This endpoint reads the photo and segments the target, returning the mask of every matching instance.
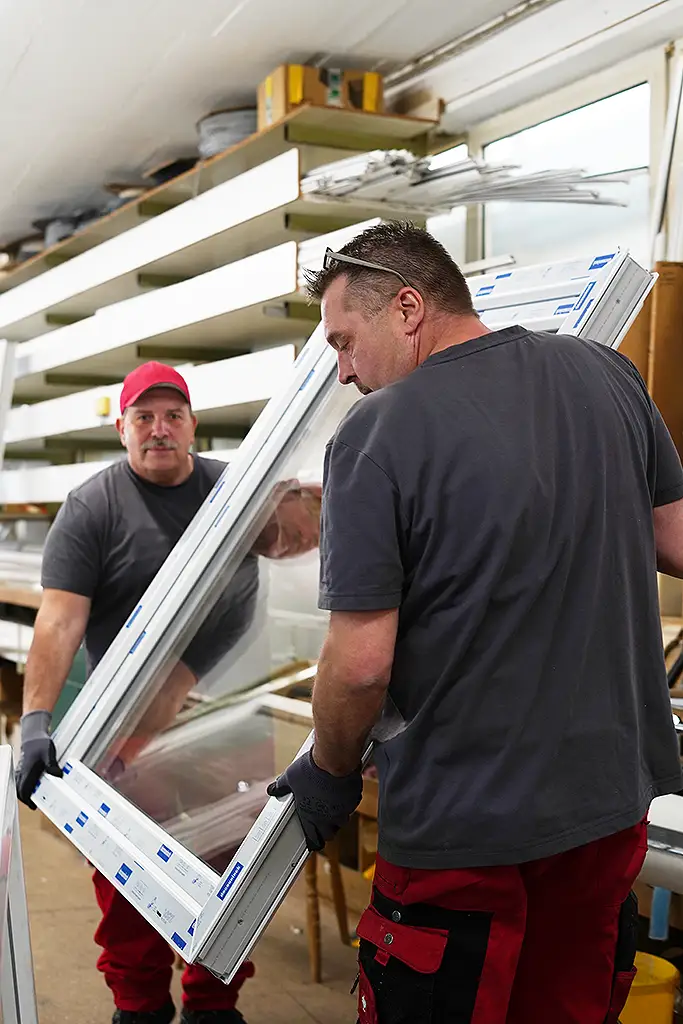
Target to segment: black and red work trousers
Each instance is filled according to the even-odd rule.
[[[637,901],[630,889],[642,866],[647,846],[646,822],[632,828],[562,854],[517,866],[451,870],[419,870],[397,867],[378,857],[371,904],[359,921],[359,1024],[616,1024],[633,980],[637,925]]]

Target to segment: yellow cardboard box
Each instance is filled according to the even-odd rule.
[[[380,113],[383,109],[383,77],[375,72],[312,67],[298,64],[284,64],[275,69],[258,87],[258,128],[263,129],[279,120],[295,107],[306,103]]]

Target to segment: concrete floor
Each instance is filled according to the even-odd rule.
[[[91,939],[99,918],[88,869],[75,849],[65,839],[41,825],[39,813],[20,808],[20,817],[40,1024],[109,1024],[113,1010],[110,994],[96,969],[97,948]],[[304,931],[305,905],[299,888],[295,887],[254,952],[257,975],[246,983],[239,1005],[248,1024],[352,1024],[356,1019],[355,998],[348,994],[356,974],[354,950],[341,945],[331,909],[322,904],[323,985],[310,984],[306,936]],[[174,980],[176,1004],[180,1005],[178,976]]]

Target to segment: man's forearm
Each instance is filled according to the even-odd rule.
[[[381,714],[386,694],[386,681],[382,679],[350,679],[345,677],[344,669],[336,664],[333,656],[325,656],[324,651],[319,664],[313,695],[313,712],[315,735],[313,758],[318,766],[334,775],[346,775],[358,768],[372,728]]]
[[[174,667],[131,733],[120,737],[115,743],[114,751],[127,768],[153,739],[171,725],[181,710],[190,692],[197,681],[197,676],[180,660]]]
[[[36,710],[53,711],[69,672],[80,641],[57,629],[43,629],[35,631],[33,641],[27,660],[24,683],[23,708],[24,714]]]

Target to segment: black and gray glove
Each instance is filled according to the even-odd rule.
[[[41,775],[45,772],[56,777],[62,777],[62,772],[57,762],[55,748],[49,732],[52,715],[43,709],[26,713],[21,719],[21,751],[16,773],[17,794],[19,799],[31,809],[35,809],[35,804],[31,798]]]
[[[293,793],[297,815],[301,823],[309,850],[320,851],[348,820],[360,802],[363,788],[361,769],[339,778],[330,774],[317,766],[313,758],[311,749],[290,765],[284,773],[268,786],[267,791],[270,796],[279,797]]]

